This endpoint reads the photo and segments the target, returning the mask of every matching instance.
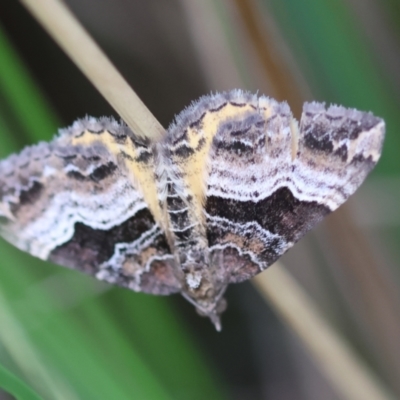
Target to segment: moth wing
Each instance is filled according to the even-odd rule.
[[[60,135],[50,143],[43,143],[24,149],[20,154],[11,156],[0,163],[0,232],[6,239],[19,248],[37,257],[88,273],[102,279],[134,290],[158,294],[167,294],[179,291],[179,285],[173,273],[174,260],[165,236],[161,228],[160,211],[157,207],[157,195],[154,180],[154,158],[151,147],[142,140],[134,136],[126,126],[110,119],[87,118],[75,122],[70,128],[60,131]]]
[[[288,105],[265,97],[258,98],[241,92],[232,92],[226,95],[226,104],[237,106],[238,116],[224,117],[224,106],[215,111],[203,111],[216,113],[215,118],[220,123],[214,129],[215,133],[210,150],[206,178],[205,212],[207,221],[207,235],[213,264],[222,265],[229,282],[238,282],[249,278],[268,267],[325,216],[344,202],[360,185],[379,159],[384,135],[384,122],[371,114],[334,106],[327,108],[321,103],[305,103],[299,126],[292,116]],[[248,111],[242,112],[249,105],[253,107]]]

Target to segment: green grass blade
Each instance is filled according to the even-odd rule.
[[[42,398],[29,387],[24,383],[17,377],[8,370],[0,363],[0,387],[12,395],[19,400],[41,400]]]

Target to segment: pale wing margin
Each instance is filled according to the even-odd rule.
[[[25,148],[20,154],[14,155],[0,162],[0,227],[2,236],[22,250],[42,259],[48,259],[62,265],[78,269],[135,290],[140,290],[141,274],[149,275],[152,262],[157,261],[159,276],[168,275],[170,255],[169,248],[161,231],[148,208],[127,163],[152,163],[152,152],[148,144],[135,137],[124,124],[108,118],[88,118],[76,121],[70,128],[63,129],[53,141]],[[166,291],[160,289],[148,275],[148,292]],[[113,261],[118,248],[119,254],[124,251],[125,257],[120,256],[118,265]],[[175,286],[174,277],[168,277],[170,285]],[[136,160],[130,155],[137,155]],[[167,263],[168,271],[164,272]]]

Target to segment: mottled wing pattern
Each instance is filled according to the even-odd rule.
[[[327,214],[336,209],[356,190],[379,159],[384,135],[384,122],[371,114],[336,106],[326,107],[319,103],[306,103],[299,124],[293,117],[288,105],[266,97],[237,90],[203,97],[177,116],[163,140],[153,143],[137,137],[124,125],[109,119],[87,119],[78,121],[49,144],[42,143],[0,162],[0,233],[18,247],[38,257],[89,273],[100,279],[136,290],[156,294],[167,294],[179,292],[220,329],[219,315],[225,308],[223,294],[228,284],[245,280],[267,268]]]
[[[355,192],[378,161],[381,153],[385,130],[385,125],[383,120],[367,112],[363,112],[353,109],[347,109],[341,106],[330,106],[327,110],[324,104],[313,102],[304,105],[300,123],[300,128],[297,154],[293,164],[293,174],[291,179],[294,194],[301,200],[316,201],[333,211],[347,200],[349,196]]]
[[[205,211],[207,219],[207,232],[211,254],[216,262],[223,263],[228,273],[227,279],[231,282],[239,282],[250,278],[270,265],[294,243],[295,231],[300,229],[304,223],[313,224],[313,216],[318,213],[325,213],[324,207],[320,208],[314,203],[297,208],[300,204],[287,187],[292,171],[293,156],[295,151],[291,133],[296,131],[296,124],[286,103],[279,103],[271,99],[236,92],[233,102],[239,110],[250,103],[251,107],[240,119],[232,118],[225,120],[218,126],[209,156]],[[287,231],[286,237],[281,230]]]
[[[238,282],[247,279],[269,266],[326,215],[343,203],[358,187],[379,159],[384,135],[384,122],[371,114],[334,106],[327,108],[321,103],[305,103],[300,125],[293,117],[288,105],[263,96],[235,91],[228,93],[202,98],[179,116],[176,131],[180,131],[182,136],[206,137],[208,146],[202,156],[197,181],[189,179],[203,195],[197,207],[204,206],[205,225],[212,265],[220,264],[229,282]]]
[[[86,118],[75,122],[73,126],[64,130],[50,143],[42,143],[25,149],[20,154],[11,156],[0,163],[0,227],[2,235],[19,248],[35,256],[65,266],[78,269],[110,282],[137,290],[158,294],[168,294],[179,290],[179,285],[172,272],[173,260],[166,238],[160,228],[161,212],[158,205],[154,174],[154,154],[147,142],[134,136],[126,126],[111,119]]]
[[[241,98],[236,94],[241,92],[235,92],[225,93],[202,97],[177,116],[175,123],[170,126],[167,136],[162,144],[164,160],[168,178],[166,202],[171,229],[175,238],[176,249],[185,275],[184,280],[186,284],[185,290],[189,297],[199,304],[204,304],[203,310],[209,305],[217,302],[228,284],[230,272],[225,269],[226,263],[221,263],[219,259],[212,260],[213,255],[210,251],[208,219],[205,209],[208,191],[210,166],[214,164],[210,158],[216,137],[222,124],[246,119],[249,114],[254,113],[254,100],[256,96],[243,94]],[[222,160],[221,169],[226,166],[227,160]],[[242,261],[237,259],[237,264]],[[228,187],[233,183],[229,182]]]

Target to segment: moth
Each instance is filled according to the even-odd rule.
[[[372,114],[338,106],[325,107],[322,103],[305,103],[299,124],[293,117],[288,105],[263,96],[236,90],[205,96],[194,102],[177,116],[162,140],[155,143],[136,135],[123,123],[110,118],[84,118],[63,130],[49,143],[38,143],[0,162],[0,234],[17,247],[39,258],[85,272],[107,282],[137,291],[159,295],[181,293],[201,314],[210,318],[217,330],[221,330],[220,315],[227,306],[223,296],[228,284],[244,281],[265,270],[325,216],[336,209],[358,188],[380,157],[385,129],[384,121]]]

